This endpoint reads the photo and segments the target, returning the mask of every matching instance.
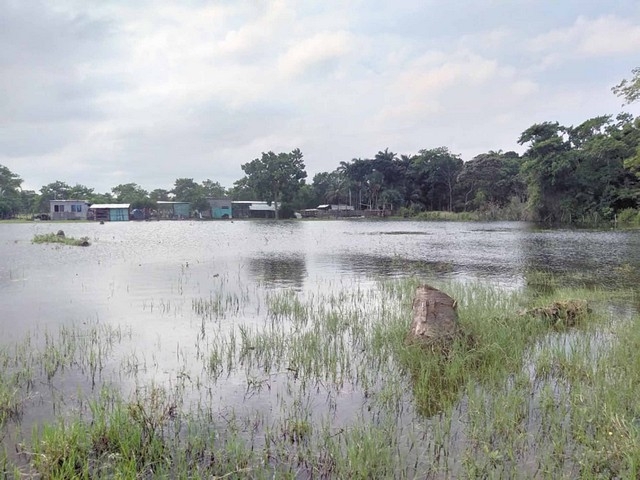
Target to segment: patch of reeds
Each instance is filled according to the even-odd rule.
[[[51,233],[47,234],[37,234],[33,236],[32,242],[37,244],[48,243],[60,244],[72,246],[90,246],[89,238],[87,237],[76,238],[72,237],[68,237],[64,235],[60,235],[55,233]]]
[[[441,282],[435,285],[456,299],[462,335],[444,349],[426,349],[404,343],[411,318],[411,305],[419,279],[385,281],[367,285],[319,287],[316,292],[270,291],[251,303],[242,295],[228,294],[222,285],[202,300],[192,300],[192,312],[200,319],[193,329],[195,352],[192,361],[177,347],[178,365],[166,366],[155,352],[124,351],[107,383],[105,372],[115,349],[131,338],[128,330],[95,324],[62,328],[58,332],[33,334],[21,343],[0,349],[0,413],[6,404],[4,427],[19,421],[14,414],[30,409],[29,395],[41,384],[58,393],[57,385],[72,371],[84,375],[87,389],[57,394],[52,418],[35,425],[31,437],[19,440],[22,463],[0,459],[6,477],[17,469],[21,475],[48,478],[350,478],[637,478],[640,464],[640,409],[634,387],[640,382],[640,322],[637,314],[622,319],[609,308],[612,292],[564,287],[549,275],[549,292],[508,291],[478,283]],[[579,320],[558,324],[543,315],[552,306],[581,306]],[[144,378],[168,370],[162,382]],[[133,392],[122,386],[134,384]]]

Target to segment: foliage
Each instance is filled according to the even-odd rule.
[[[241,166],[246,175],[247,186],[253,190],[266,202],[275,204],[276,218],[278,218],[278,205],[283,201],[290,200],[304,183],[304,179],[307,175],[302,154],[298,148],[289,153],[282,153],[276,154],[271,151],[262,154],[261,158],[257,158],[252,161]]]
[[[234,200],[265,200],[276,205],[276,214],[280,215],[284,202],[288,214],[327,203],[353,206],[357,210],[391,210],[402,217],[441,218],[424,212],[473,212],[476,219],[532,220],[547,223],[594,224],[619,220],[619,213],[640,208],[640,119],[622,112],[615,117],[608,115],[593,117],[576,126],[566,126],[556,122],[535,123],[520,135],[518,143],[526,147],[525,153],[494,151],[479,154],[465,162],[445,146],[419,150],[417,154],[399,155],[385,147],[370,158],[354,158],[349,161],[341,161],[334,171],[316,173],[310,185],[305,184],[306,172],[300,149],[276,154],[272,150],[241,166],[246,175],[227,190],[219,182],[207,179],[198,184],[193,178],[177,178],[171,190],[157,188],[149,193],[134,182],[112,187],[112,193],[101,194],[83,185],[71,186],[59,180],[42,187],[39,193],[20,190],[21,178],[0,165],[0,218],[9,218],[18,214],[48,212],[50,199],[82,199],[92,203],[129,202],[133,208],[154,207],[157,201],[171,199],[189,202],[193,211],[203,211],[209,208],[207,199],[228,197]],[[624,80],[612,90],[629,104],[640,99],[640,68],[635,68],[632,80]]]
[[[21,211],[20,205],[21,201],[20,188],[23,180],[16,174],[10,171],[7,167],[0,165],[0,218],[11,218]]]
[[[618,117],[618,122],[614,123],[609,115],[588,120],[577,127],[566,127],[550,122],[534,125],[525,131],[519,139],[519,143],[528,145],[522,170],[528,186],[529,205],[537,220],[545,222],[587,223],[612,218],[615,211],[625,208],[632,208],[637,205],[638,183],[625,167],[625,161],[635,153],[640,138],[635,124],[624,118]]]
[[[483,209],[484,205],[494,205],[498,207],[504,207],[515,197],[522,198],[526,197],[526,185],[520,174],[522,159],[516,152],[509,152],[505,153],[491,151],[485,154],[481,154],[464,163],[457,179],[457,189],[459,196],[463,201],[462,207],[465,211]]]
[[[628,208],[619,212],[617,216],[617,222],[619,226],[626,227],[640,227],[640,210]]]
[[[130,204],[130,208],[138,208],[153,207],[154,203],[148,198],[148,192],[136,183],[119,184],[111,189],[117,203],[126,203]]]
[[[433,149],[427,150],[421,150],[417,156],[413,157],[409,169],[409,175],[412,180],[411,185],[411,201],[421,204],[428,210],[453,210],[453,196],[455,183],[464,162],[457,156],[450,153],[446,146]]]
[[[62,244],[72,246],[88,246],[90,245],[88,237],[82,237],[78,239],[71,237],[67,237],[63,235],[62,235],[52,233],[48,234],[36,234],[31,242],[36,244],[47,243]]]
[[[630,80],[624,79],[617,85],[612,88],[613,93],[619,97],[623,98],[626,104],[630,104],[640,99],[640,67],[637,67],[632,70],[632,77]]]

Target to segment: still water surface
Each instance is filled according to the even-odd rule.
[[[190,335],[188,326],[198,319],[191,308],[192,299],[209,296],[224,278],[227,292],[246,290],[292,289],[301,292],[327,287],[348,290],[382,277],[450,277],[466,281],[479,280],[510,288],[523,287],[529,272],[539,270],[578,276],[586,283],[606,286],[608,282],[620,282],[620,271],[640,271],[640,232],[602,231],[539,230],[526,223],[474,223],[353,220],[349,221],[268,222],[237,221],[233,222],[128,222],[124,223],[6,224],[0,226],[0,325],[2,342],[15,340],[34,328],[54,327],[61,323],[94,320],[116,324],[131,324],[145,334],[176,340]],[[88,248],[31,244],[34,234],[49,233],[63,227],[68,237],[88,236],[93,244]]]
[[[476,279],[512,288],[524,285],[528,272],[541,269],[560,274],[578,272],[586,281],[604,285],[620,277],[619,269],[637,270],[640,265],[640,236],[639,232],[601,231],[537,230],[525,223],[481,223],[364,221],[264,222],[186,222],[179,222],[35,224],[6,224],[0,226],[0,303],[2,310],[0,324],[5,340],[35,326],[91,318],[106,321],[154,324],[154,318],[143,306],[153,301],[171,302],[177,305],[208,293],[211,286],[220,275],[232,277],[237,285],[257,285],[265,289],[291,288],[298,291],[313,290],[322,282],[340,282],[340,288],[381,277],[438,276],[472,280]],[[51,232],[63,227],[68,236],[88,236],[93,244],[87,248],[31,244],[34,234]],[[189,312],[185,309],[172,320],[177,326],[189,320]]]

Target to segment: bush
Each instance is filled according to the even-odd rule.
[[[635,209],[631,208],[627,208],[618,212],[617,217],[617,225],[628,227],[633,226],[640,226],[640,210]]]

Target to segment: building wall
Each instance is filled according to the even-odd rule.
[[[216,219],[229,218],[233,218],[231,201],[227,199],[208,199],[211,209],[211,214],[212,218]]]
[[[112,221],[128,221],[129,219],[129,213],[128,209],[124,208],[111,208],[113,209],[109,209],[109,220]]]
[[[52,220],[86,220],[87,216],[88,206],[86,202],[78,200],[70,200],[60,201],[52,200],[50,203],[50,215]]]
[[[188,203],[176,203],[178,204],[174,204],[174,215],[179,218],[189,218],[190,212],[190,204]]]

